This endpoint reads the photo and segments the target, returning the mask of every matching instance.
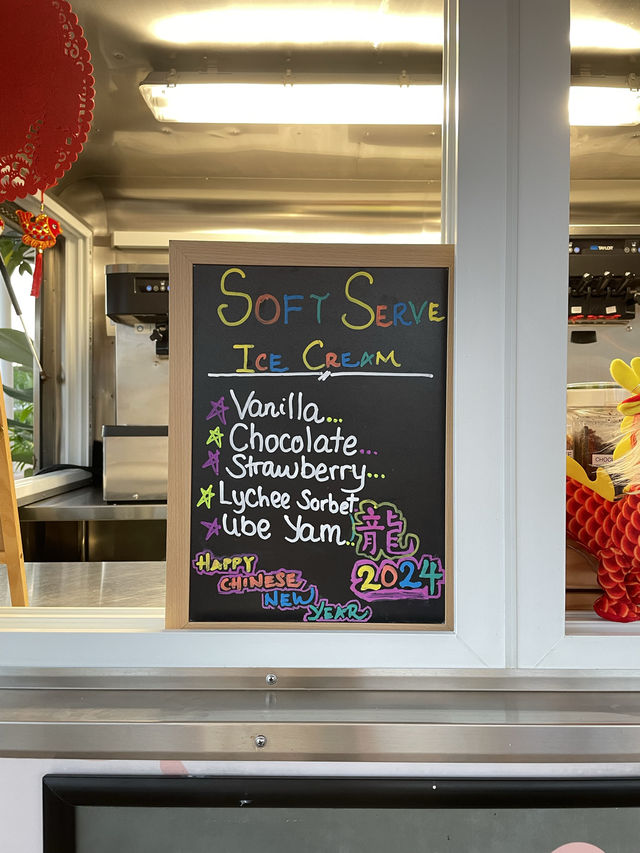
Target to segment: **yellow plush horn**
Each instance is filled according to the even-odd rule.
[[[616,461],[631,451],[632,447],[631,437],[627,435],[619,441],[614,450],[613,455],[613,459]]]
[[[633,393],[637,393],[640,388],[640,358],[633,358],[630,365],[620,359],[616,359],[611,362],[610,371],[612,378],[622,387]]]

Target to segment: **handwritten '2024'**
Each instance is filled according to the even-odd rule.
[[[351,576],[351,590],[360,598],[367,601],[413,599],[432,599],[441,597],[445,576],[440,559],[431,555],[423,555],[419,557],[404,556],[396,560],[385,558],[378,562],[367,559],[358,560],[354,563]]]

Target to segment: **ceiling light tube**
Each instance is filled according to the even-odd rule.
[[[640,93],[627,86],[609,86],[573,85],[570,89],[569,111],[570,125],[575,126],[620,126],[637,125],[640,121]]]
[[[399,76],[381,75],[375,79],[361,75],[346,78],[342,75],[297,75],[291,84],[278,74],[257,76],[201,73],[164,75],[153,73],[140,84],[141,95],[159,122],[177,122],[231,124],[372,124],[395,125],[440,125],[442,121],[442,85],[430,85],[421,78],[412,77],[406,82]]]
[[[243,124],[438,125],[442,124],[443,104],[442,85],[431,76],[376,75],[300,74],[289,80],[278,74],[231,74],[218,72],[170,73],[153,72],[140,85],[141,94],[157,120],[164,123]],[[591,79],[573,78],[578,84],[570,86],[569,121],[572,126],[624,126],[640,124],[640,93],[623,78],[612,86],[596,86]]]

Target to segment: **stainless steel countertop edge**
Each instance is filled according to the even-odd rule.
[[[180,670],[25,669],[0,668],[0,757],[36,757],[261,761],[538,763],[545,762],[640,762],[640,681],[620,672],[605,678],[582,672],[537,675],[529,671],[317,670],[210,669]]]
[[[5,689],[149,690],[263,690],[267,687],[281,690],[410,691],[564,692],[640,692],[640,670],[616,670],[602,671],[580,670],[429,669],[375,668],[360,669],[346,668],[185,668],[18,667],[0,666],[0,698]]]
[[[0,724],[0,757],[26,758],[163,759],[211,761],[290,761],[449,763],[627,763],[640,761],[640,720],[635,726],[529,725],[480,725],[294,723],[153,723],[147,724],[115,723],[10,723]]]

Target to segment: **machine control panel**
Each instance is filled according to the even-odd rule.
[[[628,238],[624,237],[610,238],[574,238],[569,241],[569,255],[596,256],[602,257],[606,255],[615,256],[637,254],[640,248],[640,234],[638,237]]]
[[[146,277],[136,277],[134,279],[134,287],[136,293],[165,293],[169,291],[169,285],[168,278]]]
[[[167,273],[148,273],[135,271],[113,272],[108,269],[106,273],[106,313],[113,321],[129,325],[166,323],[168,319],[170,286]]]
[[[596,323],[627,322],[635,318],[636,306],[640,299],[640,237],[595,237],[573,238],[569,241],[569,288],[568,315],[569,323]]]

